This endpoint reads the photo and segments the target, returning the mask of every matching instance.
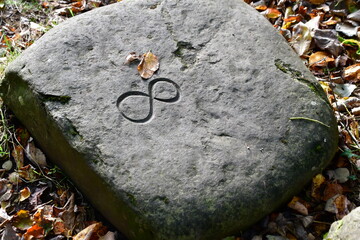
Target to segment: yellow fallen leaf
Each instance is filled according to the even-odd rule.
[[[312,181],[311,196],[317,200],[321,200],[322,198],[321,186],[325,183],[325,177],[321,174],[317,174],[313,179]]]
[[[143,55],[143,57],[137,68],[139,73],[142,78],[147,79],[151,78],[155,72],[159,69],[159,64],[158,57],[155,55],[150,51]]]

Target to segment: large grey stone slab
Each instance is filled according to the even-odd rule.
[[[30,131],[51,159],[62,167],[94,205],[116,226],[131,239],[216,239],[246,228],[286,201],[306,184],[332,157],[337,147],[337,131],[335,118],[323,92],[312,76],[284,40],[263,17],[240,0],[188,0],[176,1],[154,0],[129,0],[74,17],[50,31],[22,54],[8,69],[1,85],[4,100]],[[129,52],[145,53],[150,50],[160,58],[160,69],[149,81],[141,80],[135,65],[122,65]]]

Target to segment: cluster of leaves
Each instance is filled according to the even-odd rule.
[[[100,222],[94,221],[94,213],[90,205],[85,202],[80,194],[72,187],[67,179],[56,166],[49,166],[46,160],[46,157],[39,148],[37,148],[27,130],[20,126],[16,127],[9,127],[7,118],[3,117],[0,127],[2,132],[3,137],[1,142],[3,152],[1,156],[0,183],[0,240],[11,240],[50,239],[54,239],[58,240],[71,238],[75,240],[115,240],[115,233],[110,231]],[[2,117],[4,108],[2,105],[1,110]]]
[[[326,234],[332,222],[341,219],[353,209],[360,204],[359,194],[360,160],[358,115],[360,115],[360,92],[358,86],[360,82],[360,41],[359,37],[360,19],[360,5],[358,1],[348,0],[337,0],[333,1],[319,0],[276,0],[270,1],[266,0],[254,1],[245,1],[255,8],[273,24],[299,55],[317,79],[325,91],[337,117],[340,138],[339,151],[328,168],[313,178],[312,184],[306,187],[303,192],[296,196],[283,208],[271,214],[247,231],[240,237],[234,238],[239,240],[282,239],[326,239]]]
[[[101,6],[110,4],[122,0],[0,0],[0,55],[0,77],[2,77],[5,68],[7,64],[16,58],[19,54],[47,31],[56,25],[68,18],[81,13]]]

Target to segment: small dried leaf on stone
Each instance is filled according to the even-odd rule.
[[[307,216],[308,214],[308,210],[304,204],[302,203],[300,198],[295,196],[294,196],[292,200],[288,203],[288,207],[298,212],[303,215]]]
[[[26,187],[21,190],[20,191],[20,197],[19,201],[21,202],[29,198],[31,194],[31,192],[29,188],[27,187]]]
[[[150,51],[143,55],[142,59],[137,68],[139,73],[142,78],[147,79],[151,78],[155,72],[159,69],[159,64],[158,57],[155,55]]]
[[[126,58],[124,64],[127,65],[136,60],[140,61],[142,60],[142,56],[136,55],[136,52],[132,52],[130,53],[126,56]]]
[[[351,66],[346,67],[343,74],[343,78],[346,80],[351,81],[349,80],[356,82],[360,79],[360,63],[356,63],[358,64],[349,65]]]
[[[332,63],[336,60],[334,58],[330,57],[328,53],[322,51],[318,51],[310,55],[309,60],[309,65],[312,66],[323,67],[328,65],[328,63]]]

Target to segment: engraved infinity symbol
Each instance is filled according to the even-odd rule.
[[[119,96],[117,100],[116,105],[123,117],[132,122],[137,123],[143,123],[147,122],[152,118],[153,114],[153,110],[154,100],[160,101],[161,102],[172,103],[178,101],[180,97],[180,88],[178,84],[171,80],[166,78],[158,78],[149,82],[148,89],[148,94],[143,92],[137,91],[130,91],[123,94]],[[144,118],[138,119],[131,118],[126,115],[120,109],[120,105],[123,101],[129,97],[133,97],[136,96],[141,96],[148,97],[149,99],[149,111],[148,115]],[[164,82],[172,84],[175,88],[176,92],[176,96],[175,96],[171,98],[163,98],[153,97],[153,90],[155,85],[160,82]]]

